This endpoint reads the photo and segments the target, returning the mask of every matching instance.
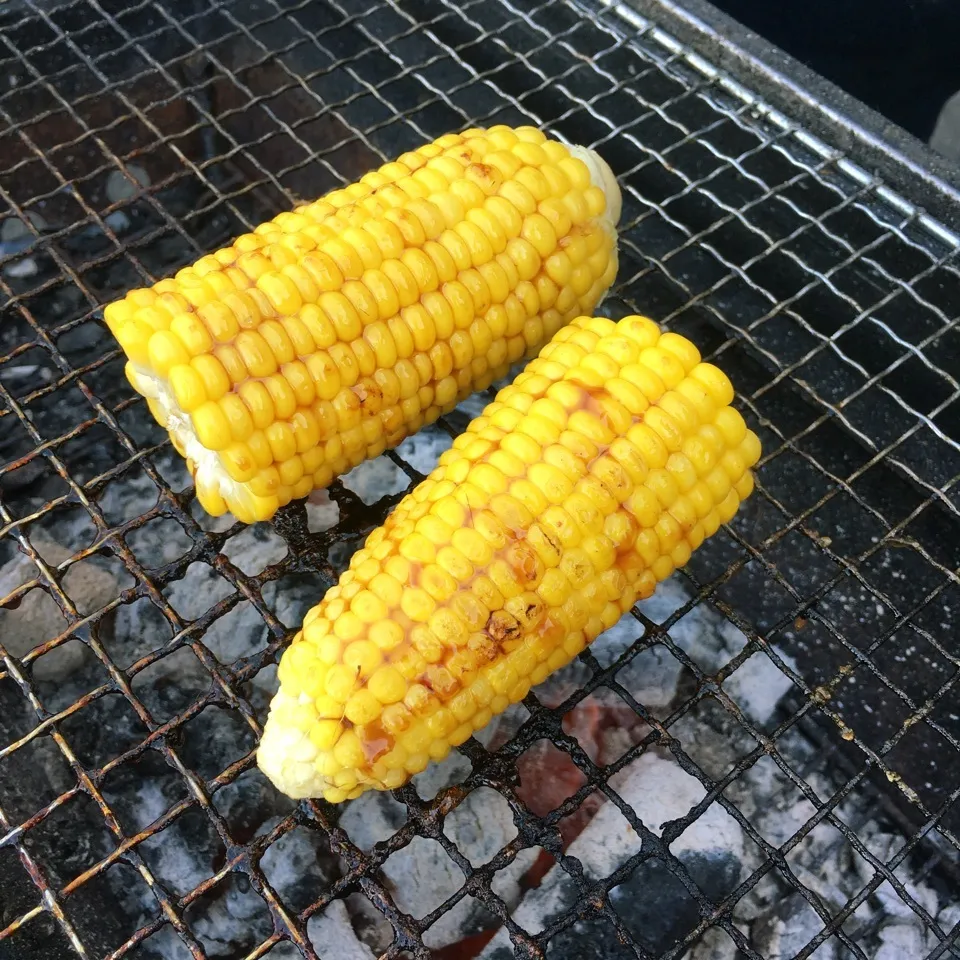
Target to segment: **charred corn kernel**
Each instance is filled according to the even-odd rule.
[[[277,786],[292,797],[321,796],[335,802],[368,789],[392,789],[435,760],[568,661],[691,556],[752,490],[751,468],[760,456],[760,443],[729,404],[733,392],[720,372],[701,363],[693,345],[672,334],[661,335],[652,322],[632,317],[619,322],[581,317],[566,328],[443,454],[436,469],[405,499],[353,557],[349,570],[306,619],[306,634],[323,663],[292,648],[281,658],[280,681],[259,751],[259,765]],[[321,677],[339,712],[323,715],[304,707],[303,691],[315,689]],[[682,402],[684,383],[692,380],[709,394],[709,403]],[[630,372],[645,369],[656,373],[634,379]],[[330,716],[345,718],[334,731]]]
[[[594,152],[550,140],[538,130],[497,127],[441,137],[315,202],[281,214],[153,287],[135,290],[104,310],[105,321],[127,355],[127,377],[187,460],[205,510],[233,513],[245,522],[267,519],[276,508],[401,441],[470,394],[505,374],[510,363],[535,354],[560,327],[596,306],[616,272],[616,226],[620,213],[620,193],[609,167]],[[644,367],[639,347],[632,359],[648,379],[672,390],[678,377],[660,373],[659,366],[690,367],[690,349],[668,338]],[[723,407],[726,384],[720,372],[706,367],[683,402],[697,414]],[[248,451],[257,469],[254,476],[233,445],[250,443],[254,433],[261,439]],[[737,422],[727,419],[718,430],[724,439],[737,433]],[[343,397],[343,391],[363,393],[362,403]]]

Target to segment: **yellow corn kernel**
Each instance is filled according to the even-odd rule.
[[[229,422],[217,403],[208,400],[191,414],[191,419],[198,439],[207,449],[217,451],[221,450],[228,446],[232,440]]]
[[[208,331],[195,314],[179,313],[173,317],[170,323],[170,331],[178,337],[191,356],[196,356],[209,352],[213,346],[213,339]]]
[[[105,310],[105,320],[131,362],[129,382],[151,399],[151,412],[171,431],[177,450],[194,449],[189,462],[203,503],[210,509],[236,508],[245,520],[266,519],[274,504],[304,495],[364,459],[395,445],[475,390],[485,388],[521,356],[535,354],[553,333],[598,302],[615,274],[619,189],[598,156],[588,166],[574,157],[584,155],[533,130],[499,127],[443,137],[314,202],[281,214],[153,287],[134,291]],[[205,442],[191,416],[199,414],[204,434],[221,443],[225,417],[232,441],[241,442],[281,421],[290,426],[303,410],[312,414],[295,428],[297,457],[260,464],[254,479],[239,481],[247,470],[199,455],[193,444]],[[693,404],[700,423],[709,425],[723,404],[724,380],[706,369],[699,374],[700,403]],[[344,389],[364,391],[362,409],[342,418],[332,405]],[[668,339],[660,353],[689,366],[691,354]],[[217,414],[205,405],[233,395]]]
[[[249,449],[244,443],[234,442],[220,452],[220,459],[223,464],[224,468],[233,480],[239,483],[245,483],[253,479],[257,472],[257,466]]]
[[[171,367],[169,374],[169,382],[178,406],[186,412],[191,413],[208,400],[208,396],[203,379],[192,366],[184,364]]]
[[[269,350],[273,355],[277,363],[281,365],[291,362],[295,357],[294,347],[281,322],[271,319],[265,321],[259,326],[258,331],[266,343]]]
[[[150,363],[148,345],[154,329],[135,318],[124,322],[113,330],[114,335],[126,355],[132,363],[145,367]]]
[[[344,276],[333,257],[323,250],[314,250],[302,257],[301,264],[318,286],[321,291],[338,290],[344,282]]]
[[[304,470],[302,460],[296,455],[279,465],[278,470],[282,484],[294,488],[304,475]]]
[[[753,485],[749,468],[760,456],[759,442],[727,405],[713,403],[708,424],[681,388],[687,380],[701,385],[719,402],[725,385],[688,343],[637,317],[621,321],[581,318],[559,332],[543,355],[498,396],[442,456],[436,470],[413,491],[355,555],[341,581],[308,616],[305,624],[333,624],[324,634],[325,688],[352,720],[335,735],[321,716],[297,710],[299,691],[316,682],[317,667],[299,665],[292,649],[281,659],[280,682],[258,755],[261,768],[279,788],[293,797],[320,796],[339,801],[367,789],[392,789],[446,752],[573,657],[639,599],[649,597],[658,582],[686,563],[699,544],[732,516]],[[638,366],[657,373],[634,380],[627,373]]]
[[[713,424],[720,432],[728,449],[738,447],[744,438],[746,431],[742,416],[734,408],[726,407],[718,411]]]
[[[166,376],[173,366],[190,363],[190,356],[178,337],[172,331],[156,331],[150,338],[148,344],[148,360],[153,369],[161,376]]]
[[[293,430],[290,425],[283,421],[278,420],[267,427],[264,433],[276,463],[281,464],[293,457],[296,452],[296,440]]]
[[[298,407],[309,407],[317,396],[310,371],[302,361],[298,360],[286,363],[280,368],[280,374],[294,393]]]
[[[265,378],[262,382],[271,398],[276,418],[280,420],[290,420],[297,408],[297,401],[295,393],[285,378],[278,373]]]
[[[275,311],[282,316],[295,315],[303,304],[303,299],[297,286],[291,278],[284,273],[267,273],[257,278],[257,286],[267,297]]]
[[[247,441],[254,431],[255,425],[248,409],[239,395],[235,393],[228,393],[217,401],[228,423],[233,439],[242,442]]]

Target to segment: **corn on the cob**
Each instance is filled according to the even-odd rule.
[[[692,551],[732,516],[753,487],[750,469],[760,455],[760,443],[731,404],[733,389],[724,373],[701,360],[692,343],[638,316],[619,321],[581,318],[558,332],[539,357],[474,420],[430,474],[369,537],[340,580],[310,613],[279,665],[280,690],[274,698],[259,752],[259,764],[268,777],[290,797],[323,796],[332,802],[352,798],[369,788],[393,789],[449,751],[567,662],[690,557]]]
[[[621,196],[609,167],[595,152],[550,141],[538,129],[498,127],[445,136],[362,177],[359,182],[277,217],[153,287],[136,290],[104,309],[105,320],[127,355],[126,374],[190,467],[201,504],[213,516],[230,511],[244,523],[267,519],[281,506],[395,445],[470,394],[505,375],[511,363],[537,352],[559,327],[596,306],[616,274],[616,228]]]

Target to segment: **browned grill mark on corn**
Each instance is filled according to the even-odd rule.
[[[692,343],[637,316],[619,321],[581,318],[559,331],[537,359],[473,421],[431,473],[370,536],[338,583],[310,613],[279,666],[280,690],[274,699],[259,753],[259,765],[280,789],[294,797],[322,795],[333,802],[353,798],[367,788],[393,788],[438,759],[568,661],[689,558],[702,541],[732,517],[753,486],[750,468],[760,456],[760,443],[731,404],[734,392],[725,374],[701,360]]]
[[[189,466],[201,504],[213,516],[229,511],[246,523],[269,518],[278,508],[392,446],[507,372],[510,364],[536,352],[564,324],[595,307],[615,276],[619,192],[608,167],[593,153],[548,140],[538,129],[498,127],[445,136],[362,177],[357,183],[277,217],[153,287],[136,290],[104,310],[105,319],[128,357],[126,373]]]

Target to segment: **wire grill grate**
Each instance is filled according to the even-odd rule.
[[[25,2],[0,14],[0,300],[0,551],[4,622],[0,671],[0,956],[217,956],[207,914],[219,897],[247,904],[242,956],[319,956],[307,920],[348,897],[365,896],[394,928],[385,956],[429,956],[422,934],[468,897],[504,924],[520,956],[559,956],[576,924],[603,923],[625,956],[680,956],[716,931],[740,957],[761,957],[740,905],[770,877],[814,911],[818,931],[795,955],[869,957],[870,924],[852,933],[851,918],[886,885],[926,937],[928,957],[960,956],[960,916],[947,925],[903,878],[908,862],[956,896],[960,827],[960,724],[955,709],[960,651],[954,639],[960,516],[960,277],[955,236],[624,6],[526,0],[375,0],[358,9],[335,0]],[[302,197],[316,196],[405,149],[468,123],[531,122],[602,151],[624,185],[620,278],[606,313],[643,312],[692,337],[738,384],[742,409],[765,443],[756,496],[687,568],[683,598],[664,619],[636,611],[638,639],[611,663],[585,653],[583,680],[549,707],[530,694],[525,722],[496,750],[465,744],[472,772],[430,800],[403,788],[404,822],[373,850],[361,850],[330,807],[308,803],[238,816],[237,796],[266,793],[252,760],[283,635],[419,473],[411,443],[389,456],[400,477],[394,492],[367,504],[347,480],[330,491],[338,521],[319,531],[303,503],[283,510],[270,531],[252,534],[204,518],[168,445],[129,390],[97,309],[129,286],[156,280]],[[756,855],[738,881],[712,899],[667,846],[713,809],[734,820]],[[574,888],[573,902],[536,933],[525,930],[496,891],[495,876],[531,846],[550,853]],[[418,837],[436,841],[464,875],[461,887],[420,920],[406,913],[379,868]],[[703,785],[703,799],[657,834],[618,793],[618,776],[657,751]],[[676,942],[662,949],[643,941],[612,894],[636,872],[657,867],[685,890],[694,914]],[[592,796],[605,798],[644,842],[637,852],[600,879],[563,851],[562,827]],[[443,828],[471,791],[492,786],[508,803],[517,834],[485,865],[474,865]],[[543,738],[553,742],[581,773],[580,785],[548,813],[535,814],[518,786],[517,763]],[[817,830],[828,829],[867,866],[854,892],[834,903],[790,858]],[[777,843],[765,836],[731,791],[769,763],[808,813]],[[570,731],[570,713],[602,693],[644,725],[622,756],[600,763]],[[264,863],[306,829],[334,867],[295,901],[278,891]],[[714,670],[676,639],[695,611],[710,608],[743,633],[744,645]],[[735,690],[738,671],[759,655],[790,688],[773,720],[757,723]],[[685,683],[666,709],[652,709],[623,678],[654,649],[681,666]],[[846,809],[857,796],[899,822],[902,842],[885,857],[873,850]],[[202,877],[176,877],[156,852],[189,823],[189,835],[208,861]],[[116,881],[145,888],[153,909],[125,924],[109,907]],[[231,618],[246,608],[263,628],[257,645],[231,656]],[[720,770],[700,747],[709,727],[745,746]],[[245,536],[276,546],[261,569],[245,569]],[[14,651],[10,638],[28,619],[48,630]],[[206,602],[191,607],[186,583],[202,582]],[[460,411],[440,425],[451,436],[467,422]],[[116,589],[96,592],[98,575]]]

